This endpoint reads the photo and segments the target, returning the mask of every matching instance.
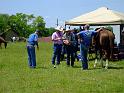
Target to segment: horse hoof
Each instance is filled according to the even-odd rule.
[[[105,69],[108,69],[108,67],[105,67]]]
[[[96,68],[96,65],[94,65],[94,68]]]

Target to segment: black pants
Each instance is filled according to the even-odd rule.
[[[70,65],[70,57],[71,59],[71,66],[74,66],[75,57],[73,47],[69,45],[66,45],[65,48],[66,48],[67,56],[67,65]]]

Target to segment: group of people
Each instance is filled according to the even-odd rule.
[[[57,62],[57,66],[58,65],[60,64],[60,60],[63,44],[64,46],[66,51],[67,57],[67,66],[74,66],[74,58],[75,58],[74,54],[74,50],[76,43],[75,36],[71,30],[69,29],[63,30],[63,28],[59,26],[56,28],[55,27],[56,30],[57,31],[52,34],[53,47],[54,53],[53,51],[52,63],[54,66],[54,68],[56,68],[55,63],[55,58]]]
[[[53,52],[52,61],[51,59],[53,67],[56,68],[56,65],[60,65],[60,62],[62,50],[63,44],[64,46],[66,51],[67,57],[67,61],[66,59],[67,66],[71,66],[73,67],[74,65],[75,57],[78,45],[79,42],[80,46],[80,53],[81,57],[82,67],[83,70],[87,70],[88,68],[88,59],[87,61],[88,50],[92,39],[92,35],[93,36],[103,28],[96,30],[98,31],[90,30],[89,29],[90,26],[87,23],[83,28],[85,29],[83,29],[77,33],[74,32],[74,30],[68,29],[64,30],[63,27],[59,26],[58,25],[55,29],[56,31],[52,34],[53,48]],[[35,68],[36,66],[35,48],[34,46],[36,45],[38,49],[39,48],[38,45],[38,38],[39,30],[36,31],[36,32],[30,35],[27,41],[27,45],[28,57],[29,65],[31,68]]]

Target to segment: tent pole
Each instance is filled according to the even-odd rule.
[[[66,25],[65,23],[65,28],[63,29],[66,29]]]
[[[120,44],[124,44],[124,35],[122,35],[122,30],[124,30],[124,24],[120,24]]]

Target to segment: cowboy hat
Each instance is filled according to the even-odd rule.
[[[60,26],[58,26],[54,29],[58,31],[63,31],[63,28]]]
[[[66,28],[65,32],[67,32],[72,31],[68,28]]]

